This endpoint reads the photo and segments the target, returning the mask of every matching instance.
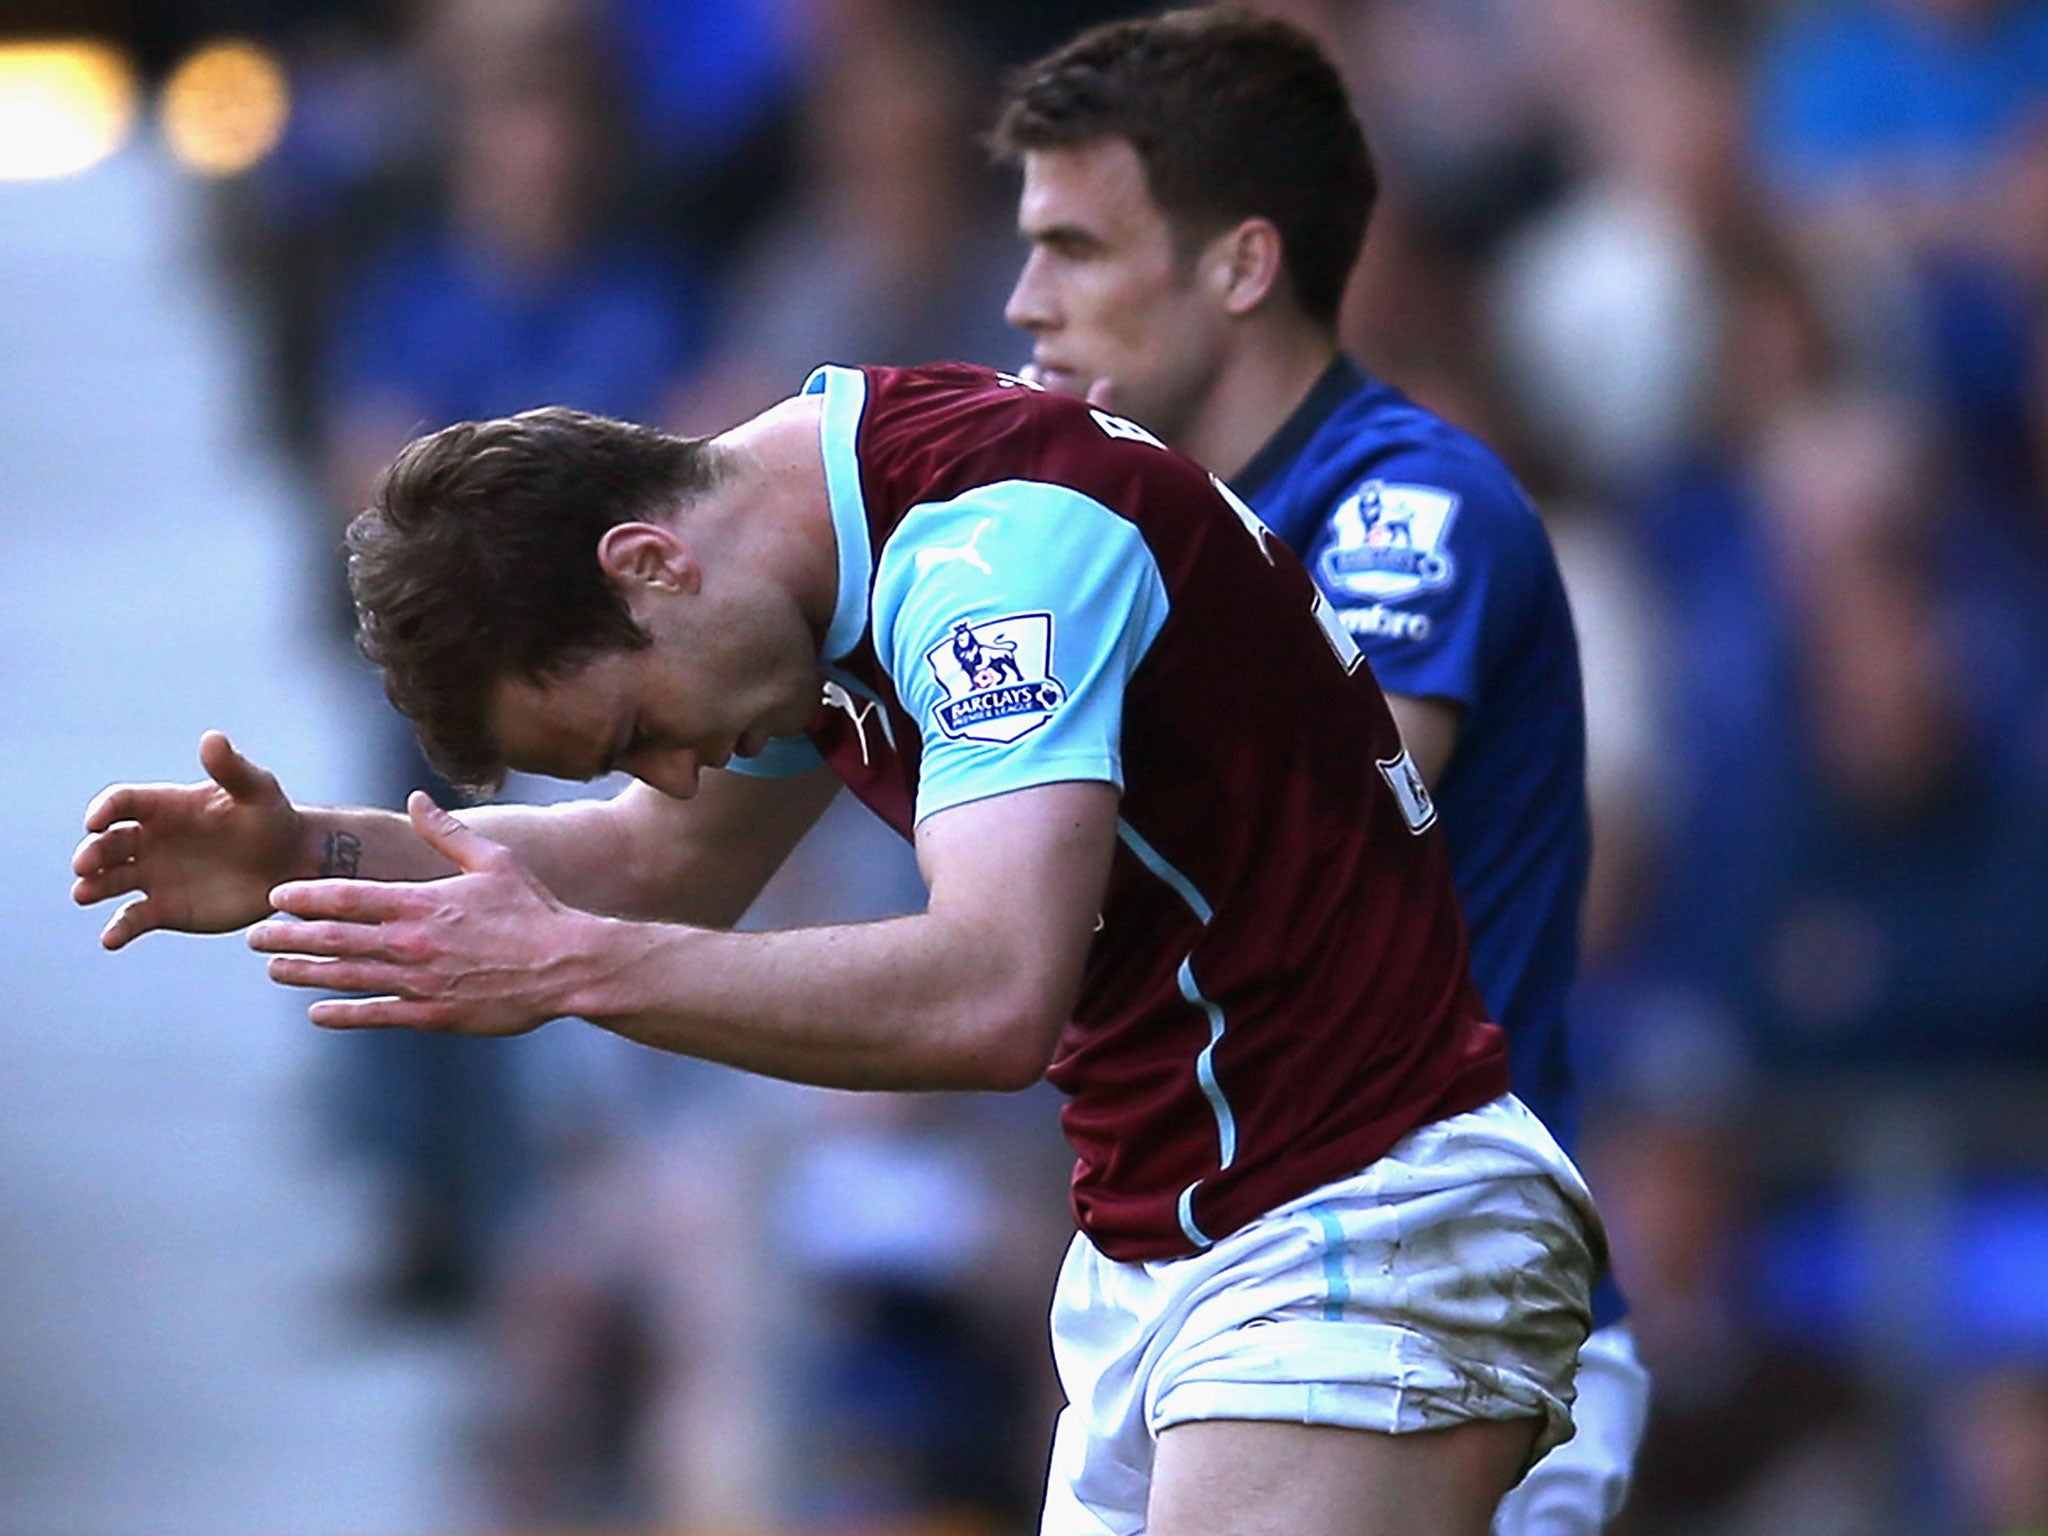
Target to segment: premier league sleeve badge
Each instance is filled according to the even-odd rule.
[[[1364,483],[1334,511],[1330,522],[1335,538],[1319,557],[1319,572],[1324,584],[1343,600],[1396,602],[1448,584],[1455,574],[1446,541],[1458,506],[1457,497],[1435,487],[1386,483],[1375,480]]]
[[[924,659],[946,694],[932,712],[941,731],[950,738],[1002,744],[1013,743],[1044,725],[1067,699],[1067,690],[1052,673],[1053,617],[1049,612],[1027,612],[979,622],[956,618],[948,635],[926,651]]]

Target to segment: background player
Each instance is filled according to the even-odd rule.
[[[1067,1092],[1078,1236],[1061,1277],[1054,1332],[1068,1394],[1048,1497],[1047,1532],[1482,1532],[1502,1491],[1561,1434],[1601,1236],[1576,1170],[1506,1088],[1505,1046],[1471,988],[1444,849],[1402,777],[1400,738],[1355,650],[1303,572],[1197,468],[1125,421],[981,370],[821,370],[807,393],[708,443],[556,410],[442,431],[407,448],[350,538],[364,642],[438,761],[458,780],[487,783],[508,767],[586,780],[622,767],[638,782],[610,802],[499,808],[468,826],[415,795],[406,817],[297,807],[217,734],[202,743],[209,783],[116,787],[95,802],[75,865],[81,902],[140,892],[108,925],[110,947],[157,926],[218,932],[281,910],[250,933],[279,982],[360,994],[313,1003],[316,1023],[516,1034],[571,1013],[651,1045],[801,1081],[860,1088],[1021,1087],[1045,1075]],[[887,922],[758,933],[724,932],[841,779],[916,842],[932,895],[926,911]],[[953,652],[959,621],[990,645],[1012,645],[1023,683],[965,677]],[[820,700],[821,680],[880,709],[879,727]],[[370,878],[287,879],[340,865]]]
[[[1570,1146],[1578,1115],[1565,1027],[1588,864],[1583,702],[1572,620],[1546,533],[1512,476],[1489,448],[1370,375],[1338,348],[1338,311],[1377,193],[1369,149],[1336,69],[1306,34],[1280,21],[1216,7],[1097,27],[1015,76],[993,136],[998,153],[1023,167],[1019,225],[1031,248],[1009,304],[1009,319],[1034,337],[1032,376],[1126,413],[1221,474],[1306,562],[1370,661],[1441,813],[1472,941],[1474,979],[1510,1038],[1515,1090]],[[1503,1531],[1596,1531],[1620,1509],[1649,1398],[1619,1292],[1608,1279],[1595,1296],[1596,1331],[1582,1358],[1577,1438],[1546,1459],[1502,1507]]]

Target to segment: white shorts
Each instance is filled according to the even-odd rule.
[[[1573,1438],[1544,1455],[1503,1500],[1493,1522],[1493,1536],[1600,1536],[1624,1504],[1650,1405],[1650,1378],[1637,1353],[1629,1324],[1624,1320],[1595,1331],[1581,1348],[1575,1379]]]
[[[1052,1312],[1053,1352],[1067,1400],[1055,1433],[1042,1536],[1134,1536],[1144,1530],[1156,1435],[1178,1422],[1225,1419],[1283,1421],[1405,1434],[1479,1420],[1540,1419],[1536,1456],[1571,1436],[1572,1379],[1578,1350],[1590,1327],[1589,1292],[1605,1253],[1605,1238],[1582,1178],[1548,1132],[1518,1100],[1511,1096],[1413,1132],[1370,1167],[1277,1208],[1195,1256],[1119,1264],[1077,1236],[1059,1275]]]

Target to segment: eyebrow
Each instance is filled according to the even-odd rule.
[[[1070,222],[1061,222],[1032,228],[1020,228],[1019,235],[1030,244],[1043,246],[1048,245],[1064,249],[1099,248],[1107,244],[1099,234],[1084,226]]]

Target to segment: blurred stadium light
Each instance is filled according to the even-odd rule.
[[[0,179],[44,179],[82,172],[118,151],[128,141],[154,93],[166,144],[186,168],[211,176],[232,176],[257,164],[281,139],[291,104],[279,45],[308,26],[330,19],[379,20],[388,8],[372,0],[8,0],[0,9]]]
[[[245,171],[263,159],[279,142],[290,113],[290,91],[283,63],[275,54],[255,43],[237,38],[202,44],[174,68],[162,87],[159,103],[160,122],[166,143],[182,165],[207,175],[228,176]]]
[[[0,180],[52,179],[85,170],[116,152],[129,138],[137,115],[140,92],[132,58],[114,45],[90,39],[52,39],[44,41],[0,41]]]

